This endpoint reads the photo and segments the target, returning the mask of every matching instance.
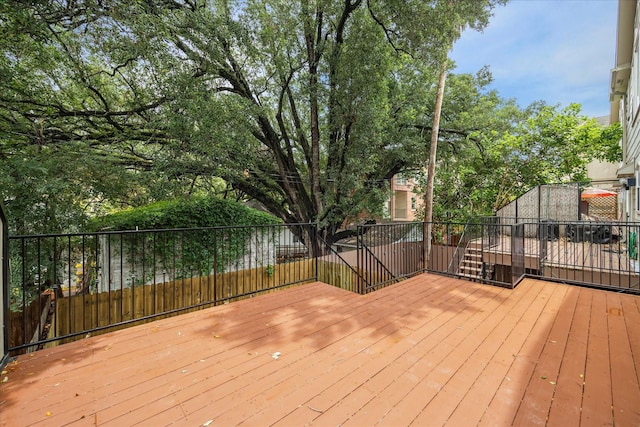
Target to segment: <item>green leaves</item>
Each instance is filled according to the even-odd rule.
[[[139,229],[144,230],[182,228],[197,228],[221,226],[250,225],[263,225],[280,223],[277,219],[269,214],[252,209],[233,201],[211,196],[197,196],[188,198],[156,202],[140,207],[122,211],[94,219],[89,226],[94,230],[106,230],[110,231]]]
[[[388,181],[396,172],[421,166],[435,76],[432,66],[465,26],[482,28],[498,0],[438,1],[275,1],[144,2],[84,0],[75,2],[6,2],[0,27],[7,36],[0,44],[0,155],[5,162],[0,173],[3,195],[12,216],[24,222],[14,228],[24,231],[60,231],[82,226],[86,218],[114,209],[191,195],[226,191],[240,199],[255,199],[284,222],[320,221],[330,235],[349,218],[380,212]],[[478,113],[497,100],[469,98],[468,86],[486,84],[487,75],[453,80],[446,148],[452,157],[467,147],[470,132],[483,132]],[[151,211],[143,223],[157,224]]]
[[[462,221],[474,216],[491,214],[521,194],[538,185],[568,182],[587,182],[586,165],[594,159],[620,161],[619,141],[621,134],[618,124],[605,128],[594,121],[580,114],[580,105],[573,104],[563,108],[536,103],[521,112],[512,102],[505,103],[491,93],[486,95],[479,94],[469,97],[479,108],[471,107],[473,122],[467,122],[466,113],[462,114],[462,129],[476,128],[469,136],[466,147],[460,146],[457,153],[445,155],[439,165],[435,215],[441,219],[454,217]],[[478,126],[483,123],[487,126]]]

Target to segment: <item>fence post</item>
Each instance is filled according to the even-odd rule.
[[[363,267],[361,261],[361,257],[363,257],[362,244],[361,238],[363,230],[361,225],[358,225],[356,229],[356,269],[358,273],[357,276],[357,290],[358,294],[364,294],[363,290],[362,269]]]
[[[0,292],[0,322],[2,323],[0,329],[0,344],[1,348],[0,359],[0,368],[4,366],[7,362],[9,357],[9,335],[8,331],[9,313],[9,294],[8,271],[8,228],[2,205],[0,203],[0,280],[2,288]]]
[[[213,291],[213,306],[218,305],[218,296],[217,291],[218,283],[217,285],[218,271],[218,229],[214,227],[213,232]]]
[[[319,273],[318,266],[319,264],[318,259],[320,255],[320,250],[317,248],[323,248],[318,238],[318,233],[319,225],[317,221],[316,223],[312,224],[313,236],[313,240],[310,244],[309,250],[313,252],[314,258],[314,268],[316,281],[319,281]],[[324,247],[323,250],[324,253]]]
[[[524,229],[524,223],[516,223],[511,226],[511,259],[512,277],[511,286],[513,289],[524,275],[525,271]]]

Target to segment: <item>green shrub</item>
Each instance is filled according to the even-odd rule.
[[[121,236],[123,247],[130,263],[136,263],[145,273],[140,278],[141,283],[148,279],[145,274],[152,274],[153,268],[159,264],[175,278],[189,277],[196,272],[205,275],[210,273],[214,266],[221,272],[229,265],[242,257],[253,233],[259,233],[264,237],[271,234],[271,241],[275,238],[276,230],[272,228],[263,228],[257,229],[251,226],[281,224],[280,220],[271,215],[245,206],[233,201],[211,197],[192,197],[194,198],[159,202],[98,218],[91,223],[91,230],[119,231],[136,230],[142,231]],[[155,256],[145,258],[146,265],[140,265],[139,253],[152,251]],[[164,229],[191,229],[185,230],[158,232],[142,232],[143,230],[161,230]],[[210,227],[227,227],[229,228],[204,229]]]
[[[161,201],[145,206],[122,211],[94,219],[89,226],[92,231],[105,230],[115,231],[184,228],[198,228],[218,226],[232,226],[277,224],[281,221],[270,214],[253,209],[234,201],[208,196],[199,196],[191,198],[166,201]]]

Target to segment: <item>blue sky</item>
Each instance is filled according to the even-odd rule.
[[[614,66],[618,0],[513,0],[506,5],[496,8],[488,27],[481,33],[467,29],[455,45],[450,56],[457,64],[456,73],[474,73],[485,65],[489,66],[494,78],[492,86],[504,98],[515,98],[520,106],[524,107],[537,100],[543,100],[549,104],[565,106],[573,102],[580,103],[584,114],[595,117],[608,115],[610,107],[608,100],[610,71]]]

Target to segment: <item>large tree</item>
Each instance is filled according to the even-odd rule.
[[[469,75],[452,76],[450,90],[445,98],[451,100],[464,98],[474,100],[474,105],[467,105],[463,114],[449,115],[457,109],[453,104],[445,105],[444,109],[452,120],[445,121],[445,127],[467,129],[466,144],[457,143],[454,150],[450,143],[451,150],[443,149],[438,164],[438,174],[435,185],[434,218],[440,221],[454,220],[463,221],[485,215],[492,215],[495,211],[537,185],[575,182],[587,184],[586,165],[595,159],[617,163],[621,158],[620,145],[621,131],[618,124],[605,127],[580,113],[580,106],[574,103],[566,107],[552,106],[537,102],[522,110],[511,101],[502,100],[494,91],[483,92],[479,80]]]
[[[322,236],[331,242],[345,220],[380,205],[389,179],[401,170],[421,164],[429,129],[417,118],[429,116],[433,107],[415,95],[432,90],[440,52],[462,24],[483,28],[497,0],[383,1],[379,0],[221,1],[116,1],[83,0],[58,2],[5,3],[2,26],[18,39],[4,41],[2,71],[8,78],[2,82],[3,141],[19,140],[22,145],[52,147],[73,142],[84,144],[87,156],[102,156],[106,164],[154,174],[156,185],[164,180],[191,182],[200,177],[219,176],[286,222],[319,222]]]

